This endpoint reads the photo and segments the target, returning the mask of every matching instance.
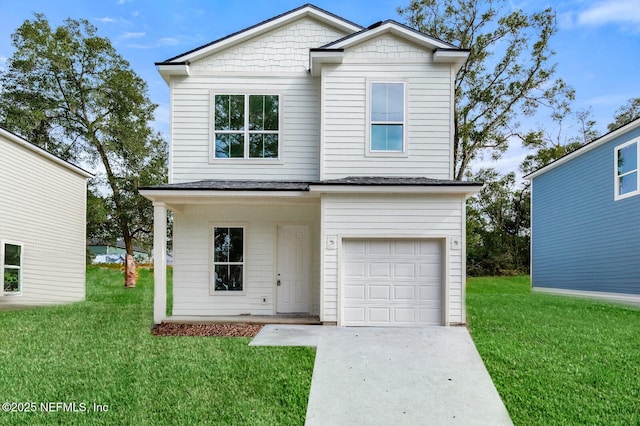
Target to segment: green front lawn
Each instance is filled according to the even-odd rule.
[[[153,337],[150,332],[152,317],[152,272],[141,270],[137,289],[123,289],[121,272],[90,267],[87,280],[87,301],[70,305],[14,311],[0,311],[0,402],[36,403],[36,413],[8,413],[0,411],[0,424],[146,424],[300,424],[304,422],[315,354],[314,349],[297,347],[281,348],[248,347],[249,338],[175,337]],[[74,407],[48,404],[57,402],[75,403],[77,412],[63,412]],[[107,412],[94,412],[94,403],[107,408]],[[51,412],[42,412],[41,402]]]
[[[594,425],[623,425],[640,424],[640,309],[624,306],[530,292],[528,276],[511,278],[469,278],[467,289],[468,322],[474,341],[515,425],[544,425],[559,424]]]

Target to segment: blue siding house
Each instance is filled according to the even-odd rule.
[[[626,301],[640,301],[640,170],[640,118],[597,139],[577,150],[527,176],[532,182],[531,280],[534,290]]]

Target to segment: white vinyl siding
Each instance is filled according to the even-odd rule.
[[[323,196],[322,218],[323,222],[323,241],[332,238],[404,238],[437,239],[448,238],[460,242],[464,242],[463,215],[464,197],[452,195],[375,195],[339,194]],[[464,300],[463,281],[465,274],[463,270],[464,244],[460,243],[458,249],[446,248],[445,256],[449,265],[448,276],[443,276],[443,281],[448,279],[448,323],[464,323]],[[320,320],[327,321],[338,321],[339,250],[334,250],[324,247],[323,254],[324,261],[323,276],[324,283],[323,292],[324,305]]]
[[[0,295],[0,304],[11,304],[32,305],[79,301],[85,299],[86,229],[85,207],[86,193],[86,178],[14,142],[0,137],[0,242],[19,242],[23,250],[20,269],[22,286],[20,296],[10,297]]]
[[[318,260],[319,207],[318,202],[282,204],[270,199],[257,204],[255,200],[247,204],[237,200],[228,200],[217,204],[184,206],[183,211],[174,215],[173,268],[173,316],[205,316],[250,314],[255,315],[275,315],[277,227],[283,224],[295,224],[308,225],[311,232],[311,274],[312,314],[319,314],[319,265]],[[243,295],[230,292],[211,291],[211,277],[213,273],[212,232],[207,231],[218,225],[245,226],[244,269]]]
[[[311,77],[307,71],[309,64],[309,49],[318,47],[342,37],[347,34],[309,17],[305,17],[190,64],[190,77],[173,77],[171,83],[171,183],[178,183],[208,179],[250,179],[315,180],[319,178],[320,112],[320,79]],[[276,93],[281,95],[279,147],[279,160],[248,159],[239,164],[238,161],[211,161],[210,141],[213,130],[211,123],[211,93]]]
[[[172,184],[207,179],[250,179],[315,180],[319,175],[319,81],[304,73],[300,76],[286,76],[258,77],[194,75],[185,80],[172,82],[172,142],[171,146],[172,164]],[[280,156],[277,160],[253,158],[240,160],[217,159],[212,161],[211,141],[213,132],[212,115],[212,94],[221,92],[254,93],[281,93],[279,145]]]
[[[384,38],[382,44],[372,41],[345,51],[344,62],[338,65],[325,64],[322,71],[323,97],[323,178],[328,179],[350,176],[423,176],[448,180],[451,176],[451,141],[452,79],[450,65],[431,64],[426,51],[422,56],[418,55],[413,45],[390,36]],[[405,81],[406,111],[405,156],[367,156],[369,125],[367,101],[368,84],[373,81],[399,81]],[[389,56],[381,58],[379,49],[383,49]],[[400,60],[404,49],[407,56]]]

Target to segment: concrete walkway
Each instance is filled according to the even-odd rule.
[[[462,327],[389,328],[369,327],[364,328],[319,326],[266,325],[250,344],[264,346],[317,346],[317,351],[306,417],[306,425],[512,425],[511,420],[493,384],[466,328]]]

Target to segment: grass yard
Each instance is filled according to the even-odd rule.
[[[528,276],[503,278],[469,278],[467,289],[468,322],[474,341],[513,420],[515,425],[546,425],[559,424],[594,425],[625,425],[640,424],[640,309],[625,306],[530,292]]]
[[[14,311],[0,311],[0,402],[37,403],[37,411],[28,413],[0,412],[0,424],[23,425],[40,424],[181,424],[300,424],[304,422],[315,354],[314,349],[297,347],[285,348],[248,347],[249,338],[173,337],[154,337],[150,333],[152,318],[152,272],[141,270],[138,288],[126,290],[122,285],[122,274],[112,270],[89,268],[87,280],[87,301],[69,305]],[[62,407],[53,405],[54,412],[41,412],[40,403],[76,403],[76,409],[88,412],[62,412]],[[93,412],[94,403],[109,407],[107,412]]]

